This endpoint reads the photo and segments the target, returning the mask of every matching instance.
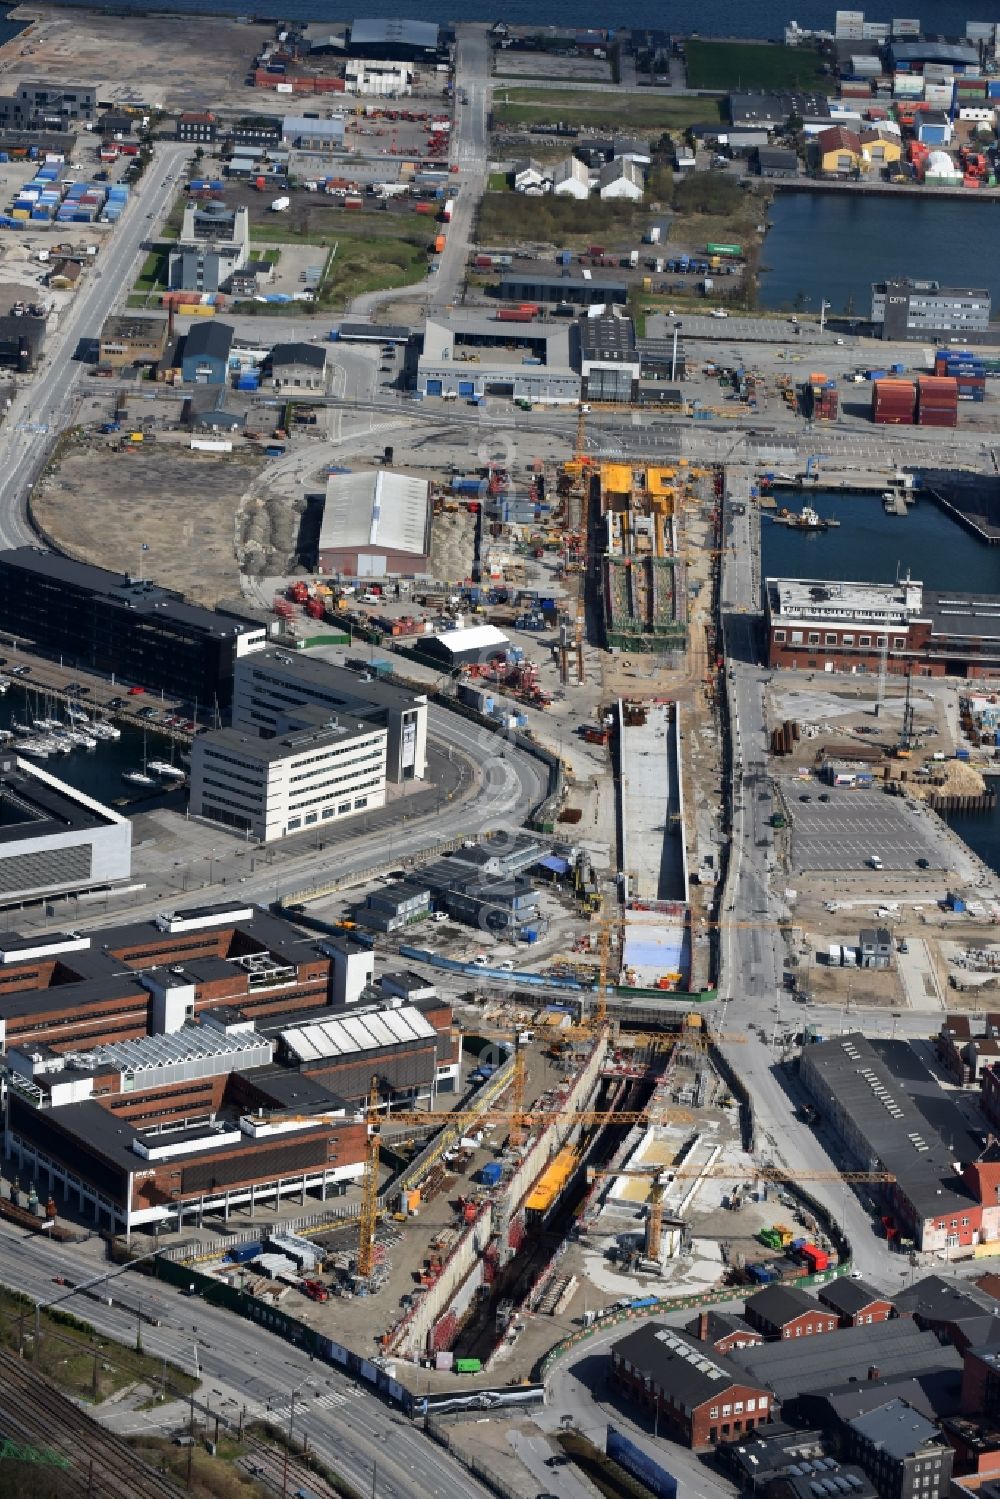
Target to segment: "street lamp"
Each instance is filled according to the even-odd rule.
[[[311,1385],[312,1379],[308,1378],[292,1389],[290,1396],[288,1430],[283,1462],[282,1487],[281,1491],[282,1499],[286,1499],[287,1493],[289,1453],[292,1445],[295,1404],[299,1392]]]

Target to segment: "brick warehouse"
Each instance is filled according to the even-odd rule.
[[[732,1440],[771,1421],[772,1396],[767,1387],[755,1383],[723,1355],[708,1355],[704,1344],[685,1334],[658,1324],[647,1324],[632,1332],[612,1346],[610,1376],[613,1386],[651,1412],[657,1411],[660,1432],[696,1450]]]
[[[931,590],[908,577],[892,585],[810,579],[768,578],[764,584],[769,666],[852,673],[878,673],[884,654],[887,672],[925,676],[1000,677],[1000,598]]]
[[[216,1211],[225,1219],[239,1205],[343,1192],[361,1173],[368,1132],[361,1109],[375,1076],[384,1102],[414,1103],[455,1087],[462,1050],[449,1007],[432,992],[413,1004],[365,986],[346,1003],[334,999],[345,952],[250,905],[196,908],[97,933],[8,940],[0,956],[0,995],[7,1084],[4,1148],[19,1168],[95,1221],[125,1231],[159,1223],[180,1228]]]

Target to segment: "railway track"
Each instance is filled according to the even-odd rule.
[[[40,1453],[39,1462],[44,1466],[44,1454],[50,1453],[69,1462],[63,1473],[61,1492],[68,1496],[100,1495],[104,1499],[177,1499],[178,1489],[172,1480],[140,1461],[128,1443],[101,1427],[26,1363],[12,1354],[0,1350],[0,1422],[6,1438]]]

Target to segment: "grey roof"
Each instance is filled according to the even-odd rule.
[[[897,1398],[905,1400],[908,1405],[930,1419],[937,1413],[934,1403],[918,1379],[904,1376],[897,1379],[870,1381],[850,1386],[830,1395],[829,1408],[842,1421],[846,1423]]]
[[[584,360],[600,360],[634,362],[636,358],[636,341],[634,325],[630,317],[605,314],[597,317],[585,317],[580,320],[581,353]]]
[[[412,330],[406,325],[343,322],[340,326],[339,334],[341,339],[359,341],[405,342],[410,338]]]
[[[713,1309],[705,1312],[707,1337],[700,1341],[714,1343],[734,1334],[740,1334],[755,1342],[762,1341],[762,1334],[741,1316]],[[699,1337],[702,1314],[698,1314],[686,1325],[684,1330],[694,1337]]]
[[[898,1319],[883,1323],[840,1330],[818,1336],[778,1341],[732,1352],[726,1356],[754,1382],[768,1386],[780,1401],[808,1393],[820,1393],[854,1381],[863,1382],[870,1367],[877,1369],[883,1378],[903,1374],[914,1376],[936,1370],[961,1368],[961,1360],[955,1349],[941,1345],[933,1332],[920,1330],[909,1319]]]
[[[187,333],[184,348],[184,358],[197,357],[209,357],[228,360],[235,332],[231,325],[212,319],[206,319],[194,323]]]
[[[822,1302],[844,1315],[854,1316],[875,1301],[889,1301],[888,1295],[878,1291],[863,1281],[847,1277],[841,1277],[820,1288],[819,1296]]]
[[[856,1032],[807,1048],[806,1075],[814,1071],[864,1134],[871,1152],[864,1165],[891,1173],[921,1219],[969,1209],[973,1198],[955,1170],[955,1161],[976,1159],[981,1148],[964,1115],[939,1086],[907,1042],[883,1041],[872,1042]]]
[[[355,18],[350,29],[351,47],[380,45],[405,46],[433,51],[438,47],[440,31],[437,24],[398,17],[390,18]]]
[[[375,547],[382,552],[408,554],[416,559],[429,554],[431,517],[428,480],[382,469],[374,471],[332,475],[328,478],[319,543],[320,551]]]
[[[333,141],[343,141],[345,126],[343,118],[324,119],[290,115],[284,117],[282,125],[282,134],[284,138],[304,136],[308,138],[320,137]]]
[[[359,711],[362,704],[373,704],[390,709],[403,710],[426,701],[426,695],[420,690],[413,691],[378,679],[362,682],[357,673],[317,658],[310,658],[302,652],[292,655],[281,649],[270,648],[242,657],[240,667],[257,673],[278,670],[284,680],[296,677],[307,689],[328,694],[333,707],[350,712]],[[299,709],[294,705],[289,705],[297,717]]]
[[[649,1323],[634,1331],[613,1345],[613,1353],[642,1374],[651,1378],[658,1389],[690,1409],[722,1394],[734,1385],[748,1383],[745,1377],[732,1361],[732,1357],[706,1353],[704,1344],[686,1334],[661,1324]]]
[[[1000,1303],[972,1283],[951,1280],[939,1275],[929,1275],[898,1294],[895,1299],[897,1312],[931,1323],[945,1324],[984,1316],[993,1317],[1000,1326]]]
[[[902,61],[911,62],[937,62],[965,64],[978,66],[979,58],[978,49],[974,43],[966,42],[944,42],[919,40],[917,41],[893,41],[891,45],[891,55],[894,66]]]
[[[245,633],[253,628],[248,621],[235,619],[188,602],[178,595],[147,580],[136,581],[124,575],[38,548],[22,547],[0,552],[0,568],[12,568],[62,583],[68,589],[78,588],[107,597],[118,606],[135,612],[137,616],[156,614],[159,619],[175,619],[188,630],[196,629],[217,639]]]
[[[849,1423],[852,1429],[890,1458],[899,1460],[917,1453],[929,1444],[944,1445],[937,1426],[903,1400],[893,1399],[885,1405],[858,1416]]]
[[[775,170],[797,170],[798,164],[798,158],[794,149],[766,146],[756,146],[756,154],[760,167]]]
[[[962,635],[970,635],[980,639],[995,641],[1000,638],[1000,602],[995,595],[975,595],[924,589],[924,616],[929,616],[932,626],[932,645],[935,637]]]
[[[772,1284],[761,1289],[746,1300],[746,1310],[778,1327],[799,1316],[813,1312],[829,1314],[828,1309],[820,1305],[814,1298],[798,1287],[791,1285]]]
[[[292,730],[273,737],[262,737],[247,729],[230,727],[213,730],[199,736],[194,747],[196,755],[211,758],[214,753],[235,755],[249,761],[271,765],[295,757],[301,756],[312,750],[319,753],[337,744],[347,743],[353,738],[367,737],[379,731],[372,725],[341,714],[324,726]]]
[[[272,368],[299,365],[306,365],[322,370],[326,362],[326,348],[322,345],[302,341],[278,344],[273,347],[270,356]]]

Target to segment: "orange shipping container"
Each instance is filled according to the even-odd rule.
[[[438,254],[442,253],[446,244],[446,239],[445,235],[441,234],[436,237],[434,244],[434,252]]]

